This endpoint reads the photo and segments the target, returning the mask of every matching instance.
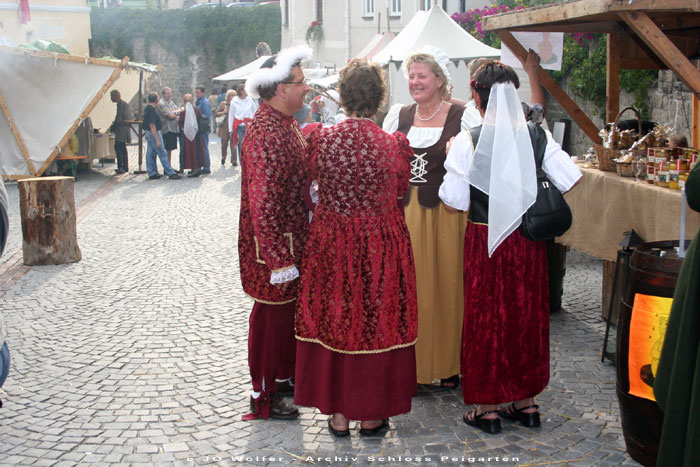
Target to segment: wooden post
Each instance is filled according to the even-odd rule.
[[[700,100],[697,94],[693,94],[692,101],[692,126],[691,131],[692,147],[696,148],[700,147]]]
[[[74,198],[74,181],[72,177],[44,177],[25,179],[18,182],[22,231],[23,235],[23,259],[25,265],[36,265],[63,264],[82,260],[82,256],[77,240],[75,203]]]
[[[619,111],[620,80],[621,62],[621,36],[617,33],[612,33],[607,35],[607,64],[606,87],[607,100],[606,107],[606,122],[613,122]]]
[[[0,107],[8,122],[11,132],[14,137],[25,160],[30,173],[34,176],[36,176],[36,169],[30,157],[23,139],[20,134],[14,119],[2,93],[0,93]]]

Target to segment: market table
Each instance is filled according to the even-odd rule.
[[[558,242],[605,260],[603,266],[602,315],[607,316],[610,292],[619,243],[625,232],[634,229],[645,242],[668,240],[678,240],[680,236],[680,217],[681,191],[656,186],[611,172],[603,172],[595,168],[581,168],[583,175],[582,181],[564,196],[573,211],[573,225],[565,235],[557,239]],[[687,208],[685,239],[692,239],[700,226],[700,213]]]

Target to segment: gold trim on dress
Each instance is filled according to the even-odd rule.
[[[399,344],[388,348],[376,350],[368,350],[350,351],[337,349],[328,345],[321,341],[317,339],[305,338],[295,335],[296,339],[304,342],[315,343],[320,345],[328,350],[339,353],[346,354],[356,355],[367,354],[377,354],[408,347],[415,345],[417,339],[416,339],[409,343],[405,344]]]
[[[304,149],[305,150],[306,150],[308,145],[307,144],[306,140],[303,135],[300,131],[296,126],[292,124],[292,128],[293,130],[296,134]]]
[[[271,270],[272,273],[276,273],[281,272],[292,269],[293,268],[297,265],[293,264],[292,265],[283,267],[278,269]]]
[[[475,222],[470,219],[467,219],[467,222],[477,225],[489,226],[488,225],[487,223]]]
[[[281,305],[290,303],[296,301],[296,298],[291,299],[286,301],[278,302],[273,302],[260,299],[256,298],[249,294],[245,292],[244,292],[246,296],[250,298],[256,302],[259,302],[264,304],[273,305]]]

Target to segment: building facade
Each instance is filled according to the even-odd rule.
[[[356,56],[378,32],[385,32],[389,27],[394,34],[398,34],[418,11],[429,10],[434,3],[439,4],[449,14],[485,6],[491,3],[484,0],[280,0],[282,19],[282,48],[306,43],[307,31],[311,28],[320,28],[322,32],[322,40],[313,40],[314,33],[310,44],[314,49],[314,59],[318,67],[327,68],[340,68],[351,58]]]
[[[38,39],[54,41],[63,45],[74,55],[89,55],[89,40],[91,36],[90,15],[90,9],[85,0],[31,0],[29,3],[31,20],[23,25],[20,20],[20,0],[0,0],[0,38],[6,38],[16,45],[29,44]]]

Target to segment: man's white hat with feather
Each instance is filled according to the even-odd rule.
[[[246,82],[245,88],[247,93],[254,98],[259,98],[259,88],[262,86],[267,86],[283,82],[289,75],[293,67],[299,64],[299,62],[310,58],[312,51],[310,47],[306,46],[300,46],[284,49],[264,63],[260,69],[253,72]]]

